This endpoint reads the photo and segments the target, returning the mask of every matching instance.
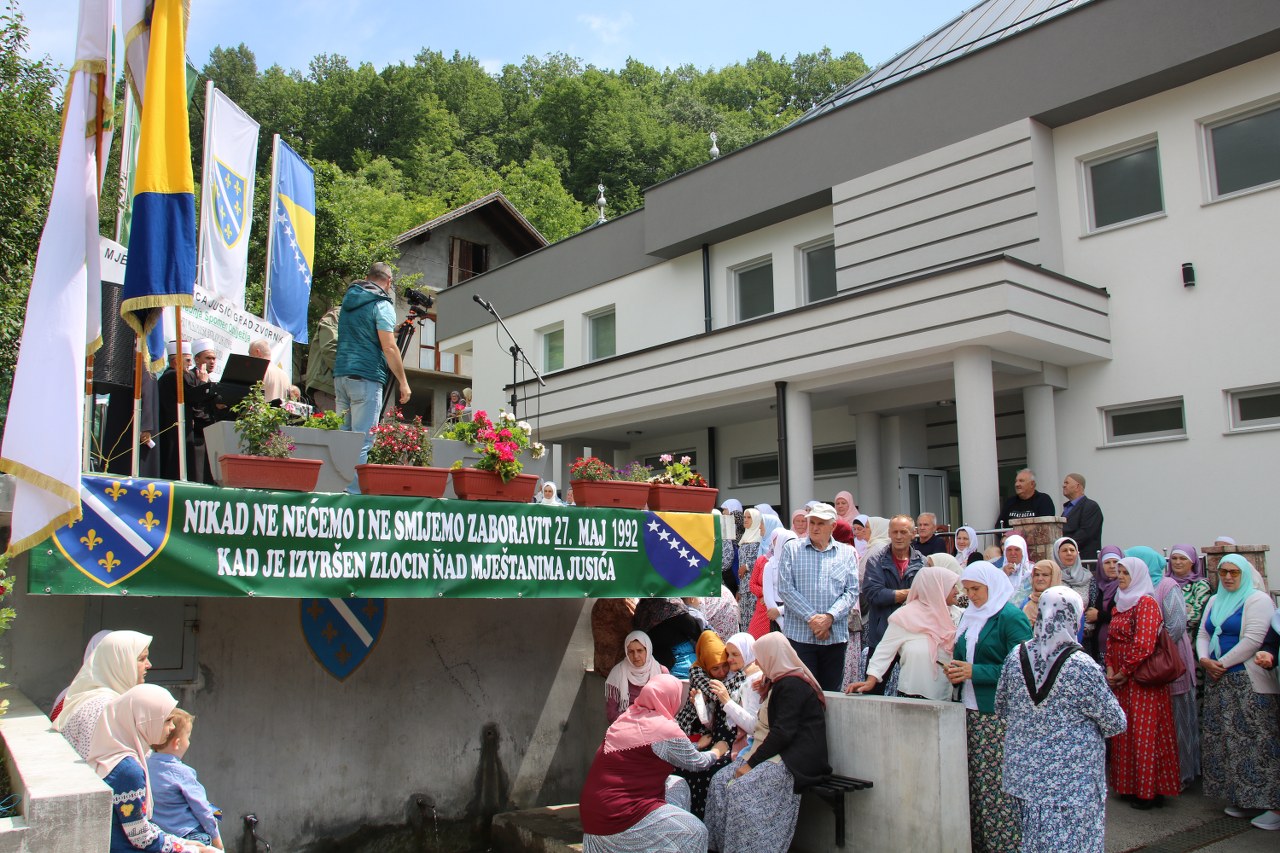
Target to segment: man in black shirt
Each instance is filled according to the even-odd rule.
[[[1034,473],[1029,469],[1024,468],[1017,473],[1014,485],[1014,494],[1005,502],[996,521],[996,528],[1001,529],[1011,527],[1011,520],[1056,515],[1056,508],[1053,500],[1049,495],[1036,491],[1036,479]]]
[[[940,537],[935,535],[937,525],[935,513],[925,512],[919,515],[916,522],[916,535],[911,547],[925,556],[946,552],[946,542]]]

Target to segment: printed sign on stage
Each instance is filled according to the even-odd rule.
[[[719,591],[721,551],[718,518],[713,514],[655,512],[511,503],[226,489],[180,482],[87,476],[82,478],[83,520],[62,528],[31,552],[28,588],[31,593],[167,596],[256,596],[323,599],[452,597],[471,598],[557,598],[715,595]]]

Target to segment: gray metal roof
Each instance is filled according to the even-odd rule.
[[[1029,29],[1095,0],[984,0],[899,54],[820,103],[794,123],[804,122],[872,93]]]

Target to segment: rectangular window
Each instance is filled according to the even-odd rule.
[[[853,442],[815,447],[813,454],[814,472],[815,476],[824,476],[840,474],[856,474],[857,469],[856,448]]]
[[[1135,149],[1130,149],[1085,163],[1089,201],[1090,230],[1095,230],[1156,215],[1164,212],[1157,144],[1153,141]]]
[[[487,271],[488,267],[488,246],[481,244],[477,244],[458,237],[450,237],[450,258],[447,283],[449,286],[463,282],[470,278]]]
[[[542,338],[543,370],[549,372],[564,369],[564,337],[563,326],[542,331]]]
[[[773,280],[772,264],[770,260],[755,265],[735,270],[734,275],[738,320],[743,321],[772,313],[774,309]]]
[[[453,353],[440,352],[437,345],[436,327],[437,317],[433,314],[428,314],[422,318],[419,324],[419,350],[418,369],[449,373],[456,373],[456,359]]]
[[[595,361],[613,356],[616,352],[616,315],[613,307],[589,316],[589,361]]]
[[[1213,195],[1216,198],[1275,183],[1280,182],[1280,106],[1274,105],[1242,116],[1236,116],[1206,128]]]
[[[1186,436],[1185,421],[1182,398],[1176,398],[1139,405],[1114,407],[1104,410],[1107,445]]]
[[[1230,404],[1231,430],[1240,430],[1276,427],[1280,426],[1280,385],[1265,386],[1229,391]]]
[[[779,468],[778,455],[775,453],[735,458],[733,461],[735,486],[743,486],[778,483],[779,479]]]
[[[828,244],[805,250],[804,255],[804,269],[806,293],[806,302],[814,302],[836,296],[836,275],[834,245]]]

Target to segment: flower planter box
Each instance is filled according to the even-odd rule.
[[[451,480],[453,489],[459,499],[473,501],[492,501],[531,502],[537,488],[539,476],[531,474],[520,474],[505,484],[499,475],[492,472],[466,468],[451,471]]]
[[[432,463],[433,467],[451,468],[455,462],[461,462],[464,467],[469,469],[481,459],[472,445],[462,441],[434,438],[431,440],[432,452]],[[541,479],[548,479],[550,469],[551,457],[550,451],[540,459],[534,459],[530,453],[524,452],[517,457],[523,464],[522,475],[532,475]],[[451,479],[443,497],[452,498],[462,497],[457,495]]]
[[[364,440],[363,434],[337,430],[323,430],[311,428],[286,426],[284,430],[296,447],[293,458],[318,460],[322,462],[316,485],[311,491],[328,492],[343,492],[356,476],[355,469]],[[217,484],[226,485],[221,470],[220,459],[227,454],[238,453],[241,446],[232,421],[221,421],[207,427],[204,434],[212,474]]]
[[[653,511],[668,511],[705,513],[715,510],[718,489],[700,487],[657,484],[649,484],[648,508]]]
[[[291,458],[282,459],[278,458],[237,454],[224,454],[221,458],[222,485],[226,487],[305,492],[314,491],[323,464],[320,460]]]
[[[442,496],[448,483],[450,471],[446,468],[377,464],[366,463],[355,467],[361,493],[368,495],[398,495],[437,498]]]
[[[588,507],[642,509],[647,505],[649,499],[650,483],[615,480],[596,481],[592,480],[571,480],[570,484],[575,504]]]

